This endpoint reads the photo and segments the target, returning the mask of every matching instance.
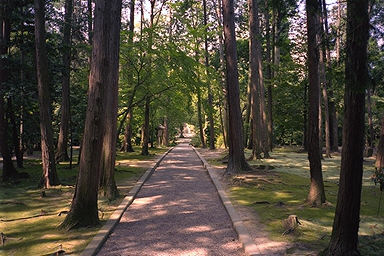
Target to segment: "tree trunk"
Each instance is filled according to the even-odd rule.
[[[106,99],[106,104],[103,118],[105,123],[104,128],[102,153],[100,161],[101,168],[100,185],[100,189],[105,197],[111,201],[117,198],[119,194],[114,177],[116,154],[117,121],[118,103],[118,91],[119,69],[120,30],[121,24],[120,18],[121,6],[121,0],[117,3],[120,7],[116,7],[116,12],[119,12],[119,16],[111,20],[110,38],[108,47],[109,59],[109,69],[107,74],[108,78],[108,90],[105,95]]]
[[[375,167],[379,170],[383,169],[384,167],[384,115],[382,118],[381,129],[381,131],[379,141],[379,143],[377,147],[377,151],[376,158]]]
[[[304,104],[303,115],[303,147],[305,151],[308,151],[308,95],[307,97],[308,91],[308,86],[306,83],[304,86],[304,91],[303,100]]]
[[[226,66],[227,90],[228,95],[227,96],[229,108],[229,155],[226,173],[231,174],[237,173],[243,171],[248,171],[251,169],[245,159],[244,153],[243,136],[242,119],[240,107],[239,86],[237,62],[236,40],[235,35],[234,12],[234,5],[233,0],[223,0],[223,24],[225,40]]]
[[[259,87],[260,80],[259,73],[258,44],[257,46],[258,38],[258,33],[259,29],[258,24],[258,11],[257,2],[254,0],[248,0],[249,12],[249,31],[250,35],[249,44],[249,79],[251,99],[252,127],[252,159],[260,159],[262,151],[261,138],[262,134],[261,129],[262,129],[261,124],[262,123],[260,109],[260,85]]]
[[[100,162],[102,157],[106,116],[107,104],[111,102],[112,97],[106,95],[116,93],[118,70],[119,36],[121,9],[121,0],[96,0],[95,17],[95,27],[94,31],[91,64],[91,70],[89,78],[88,103],[83,139],[82,143],[83,145],[76,187],[74,197],[72,201],[71,210],[60,227],[67,229],[99,225],[97,197],[101,170]],[[115,141],[116,136],[111,139]]]
[[[250,63],[249,67],[250,71],[250,78],[252,97],[252,118],[253,122],[252,126],[253,140],[253,158],[260,158],[262,152],[266,158],[269,157],[268,148],[269,150],[268,137],[265,108],[265,101],[264,94],[265,92],[263,80],[262,60],[260,43],[258,39],[259,35],[259,29],[258,8],[256,0],[249,0],[248,2],[250,14],[249,17],[250,37],[249,50],[250,58]]]
[[[373,153],[374,143],[375,138],[374,134],[374,130],[372,116],[372,108],[371,95],[372,89],[368,88],[367,91],[367,103],[368,121],[368,126],[367,147],[366,152],[367,152],[366,156],[369,157],[371,157]]]
[[[211,87],[209,79],[209,59],[208,44],[208,40],[207,15],[207,7],[206,0],[203,0],[204,21],[205,31],[204,36],[205,56],[206,76],[207,76],[208,96],[208,110],[207,112],[209,124],[209,136],[210,134],[209,142],[209,146],[211,150],[215,149],[215,133],[214,129],[213,108],[213,97],[211,89]]]
[[[0,31],[0,52],[1,56],[3,56],[0,60],[0,149],[3,159],[3,167],[2,180],[5,181],[16,178],[18,174],[13,164],[11,157],[11,153],[10,148],[8,144],[8,126],[7,121],[5,118],[5,104],[4,100],[5,94],[4,83],[6,83],[8,79],[9,75],[7,59],[8,55],[8,47],[10,36],[10,22],[8,17],[10,9],[9,2],[3,1],[0,4],[0,22],[1,26]]]
[[[202,115],[201,92],[198,84],[197,93],[197,98],[198,102],[197,103],[198,119],[199,133],[202,146],[202,148],[205,148],[206,146],[204,134],[204,131],[202,121]]]
[[[141,155],[147,156],[148,154],[149,156],[149,150],[148,146],[150,137],[150,101],[149,96],[146,96],[145,105],[145,114],[143,127],[142,140],[142,150]]]
[[[38,92],[40,116],[41,145],[43,169],[43,174],[40,182],[40,186],[47,188],[54,185],[58,185],[59,181],[56,170],[54,150],[51,111],[51,106],[48,70],[48,62],[45,43],[46,38],[45,35],[45,4],[44,0],[35,0],[35,34],[36,56],[36,63],[38,86]]]
[[[169,145],[169,140],[168,123],[168,119],[165,115],[163,122],[164,130],[163,129],[162,140],[162,145],[168,147]]]
[[[137,86],[135,86],[130,99],[126,118],[127,118],[126,123],[125,131],[124,135],[123,148],[125,152],[134,152],[134,150],[132,146],[132,128],[133,112],[132,105],[136,90]],[[130,10],[129,31],[130,33],[129,38],[129,44],[133,44],[134,30],[135,4],[135,0],[131,0],[130,5]],[[133,72],[129,72],[129,81],[133,81]],[[119,128],[117,136],[119,135],[120,130]]]
[[[126,125],[125,129],[123,146],[124,152],[134,152],[134,150],[132,144],[132,125],[133,113],[132,109],[129,109],[126,120]]]
[[[360,216],[361,194],[362,185],[363,165],[365,106],[365,90],[368,84],[367,48],[369,33],[368,0],[347,0],[347,32],[346,53],[345,76],[344,112],[343,141],[341,167],[338,196],[333,227],[332,234],[329,246],[328,255],[360,255],[358,248],[358,235]]]
[[[306,0],[307,22],[308,48],[308,54],[309,88],[308,93],[309,101],[308,134],[308,157],[310,165],[310,178],[311,182],[307,202],[313,206],[318,206],[325,202],[325,196],[320,155],[321,154],[319,144],[319,102],[320,98],[319,81],[318,69],[319,53],[317,42],[318,21],[319,9],[319,3],[315,0]]]
[[[19,168],[23,168],[23,153],[20,147],[19,128],[16,122],[15,112],[13,107],[13,103],[10,97],[8,100],[8,109],[7,114],[8,112],[8,118],[12,127],[12,139],[14,151],[16,157],[17,167]]]
[[[271,81],[272,77],[271,60],[271,48],[270,25],[270,19],[268,5],[268,0],[265,0],[265,18],[266,36],[265,34],[266,40],[266,57],[267,67],[266,71],[267,89],[267,102],[268,100],[267,109],[267,115],[268,121],[267,119],[268,138],[269,150],[272,151],[273,147],[273,108],[272,85]]]
[[[93,38],[93,11],[92,4],[93,0],[88,0],[87,3],[87,9],[88,13],[87,17],[88,33],[88,42],[90,46],[92,46]]]
[[[71,54],[71,35],[73,4],[73,0],[65,0],[65,14],[63,34],[63,56],[62,87],[62,95],[61,114],[60,129],[57,148],[56,157],[56,162],[64,161],[68,161],[69,159],[67,151],[68,145],[69,122],[70,120],[70,76]]]
[[[336,113],[336,109],[334,100],[331,75],[330,73],[332,70],[332,63],[330,51],[329,29],[328,20],[328,14],[326,6],[326,1],[322,0],[322,4],[324,29],[324,33],[326,60],[326,73],[328,74],[326,77],[326,89],[323,88],[323,92],[324,101],[328,104],[324,107],[329,109],[324,112],[329,115],[326,118],[326,150],[329,151],[329,156],[331,151],[338,152],[338,126]],[[329,146],[327,146],[327,141],[328,143]]]

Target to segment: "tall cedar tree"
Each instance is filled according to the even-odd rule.
[[[249,69],[251,89],[252,121],[252,127],[253,157],[259,159],[261,151],[266,159],[269,157],[268,133],[267,130],[265,107],[264,87],[263,78],[261,45],[258,39],[259,33],[258,4],[256,0],[249,0],[249,25],[250,33],[249,54],[250,62]]]
[[[133,133],[132,128],[133,112],[132,107],[129,106],[129,108],[127,112],[127,117],[125,130],[124,134],[123,149],[124,152],[134,152],[134,150],[132,144],[132,135]],[[130,11],[129,30],[130,34],[129,35],[129,44],[133,44],[134,28],[135,7],[135,0],[131,0],[130,3]],[[130,72],[129,77],[130,75],[130,81],[134,82],[133,81],[133,72]],[[132,95],[130,105],[132,105],[132,104],[134,93],[132,93]]]
[[[7,127],[7,122],[5,118],[5,105],[4,98],[5,84],[9,76],[7,66],[7,58],[3,57],[0,60],[0,149],[3,159],[3,167],[2,180],[6,181],[17,176],[17,172],[12,162],[10,149],[8,144]],[[8,46],[10,38],[10,29],[11,29],[9,16],[10,14],[9,1],[2,1],[0,4],[0,22],[1,26],[0,37],[0,52],[1,56],[7,56],[8,52]]]
[[[114,22],[110,32],[111,41],[109,46],[111,50],[110,52],[111,56],[109,60],[109,66],[110,64],[108,75],[108,93],[106,93],[106,107],[104,113],[104,118],[106,125],[104,126],[103,145],[100,166],[101,166],[100,187],[104,195],[110,200],[116,199],[119,195],[114,176],[116,156],[117,119],[118,105],[118,86],[119,72],[118,74],[119,66],[120,32],[121,22],[120,17],[115,24]]]
[[[61,113],[60,128],[56,156],[56,161],[65,161],[69,160],[67,151],[68,143],[68,138],[70,119],[70,75],[71,53],[71,36],[72,20],[73,4],[73,0],[65,0],[65,11],[63,31],[63,40],[62,44],[63,50],[62,49],[63,54],[62,87],[62,96]]]
[[[248,0],[249,12],[249,73],[248,104],[252,108],[248,110],[252,116],[251,128],[252,144],[252,157],[255,159],[260,159],[262,151],[261,138],[261,121],[260,119],[261,115],[259,106],[260,104],[260,96],[259,85],[260,79],[259,75],[258,50],[257,50],[259,26],[258,23],[258,12],[257,1],[253,0]]]
[[[99,224],[97,199],[100,173],[102,169],[100,165],[102,154],[104,140],[103,135],[106,126],[113,126],[113,123],[106,123],[106,116],[104,112],[108,109],[106,105],[109,103],[112,96],[107,94],[116,94],[118,68],[119,48],[120,23],[121,11],[121,0],[96,0],[94,25],[93,44],[91,63],[91,69],[89,79],[88,102],[83,140],[83,147],[80,161],[79,172],[75,192],[70,211],[63,222],[60,227],[66,229],[70,229],[89,226],[94,226]]]
[[[48,72],[48,62],[45,42],[46,38],[45,33],[45,0],[34,0],[35,10],[35,36],[36,58],[36,64],[38,87],[38,94],[40,114],[41,145],[43,169],[43,174],[40,182],[40,186],[47,188],[53,185],[59,184],[59,181],[56,170],[53,140],[53,135],[51,111],[51,105]]]
[[[367,87],[368,81],[367,48],[369,32],[368,0],[347,0],[347,23],[345,77],[344,110],[343,141],[341,167],[338,196],[332,233],[328,254],[331,255],[360,255],[358,248],[358,231],[359,227],[363,166],[364,135],[365,111],[365,91]]]
[[[205,54],[205,63],[207,79],[208,93],[208,110],[209,132],[209,147],[211,150],[215,149],[215,134],[214,127],[213,110],[214,112],[213,105],[213,97],[210,82],[208,78],[209,78],[209,62],[208,41],[208,37],[207,18],[208,20],[207,11],[207,5],[206,0],[203,0],[203,8],[205,32],[204,36]]]
[[[247,171],[251,169],[245,159],[244,153],[243,138],[242,116],[240,111],[239,84],[238,76],[237,57],[235,32],[234,13],[234,5],[233,0],[223,0],[223,20],[224,38],[226,65],[227,95],[229,110],[229,136],[228,140],[229,148],[229,155],[227,169],[226,171],[229,175],[243,171]]]
[[[308,157],[310,165],[310,179],[311,181],[310,188],[307,200],[310,205],[314,206],[318,206],[325,202],[325,196],[321,164],[319,140],[319,100],[320,96],[319,79],[318,67],[319,63],[319,51],[317,43],[317,35],[319,27],[318,18],[320,14],[320,6],[318,0],[306,0],[307,22],[308,48],[308,61],[309,83],[309,88],[308,92],[309,100],[308,134]]]

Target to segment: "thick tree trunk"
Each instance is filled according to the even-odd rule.
[[[384,168],[384,116],[382,117],[381,126],[381,131],[379,141],[379,143],[377,147],[377,151],[376,158],[375,167],[379,170]]]
[[[104,128],[102,153],[100,161],[101,168],[100,185],[100,189],[105,197],[110,201],[116,199],[119,195],[114,176],[116,155],[117,120],[118,104],[118,91],[119,69],[120,30],[121,24],[120,16],[121,10],[121,0],[115,11],[119,13],[118,17],[111,18],[111,27],[109,33],[109,43],[108,47],[109,59],[109,72],[107,73],[108,79],[108,90],[106,94],[106,105],[103,119],[105,123]]]
[[[45,0],[35,0],[35,34],[36,56],[36,65],[37,73],[40,116],[41,145],[43,169],[43,174],[40,182],[40,186],[47,188],[51,186],[59,184],[59,181],[56,170],[54,150],[51,111],[51,105],[48,72],[48,62],[45,43]]]
[[[248,2],[250,14],[249,16],[250,40],[249,46],[250,62],[249,69],[252,98],[252,116],[253,124],[252,122],[253,144],[253,158],[260,158],[262,152],[265,158],[269,157],[268,148],[269,150],[268,140],[267,123],[265,109],[265,98],[264,96],[265,92],[263,80],[262,60],[260,43],[258,39],[259,33],[259,29],[258,8],[256,0],[249,0]]]
[[[308,92],[309,102],[308,135],[308,157],[310,165],[310,178],[311,182],[307,202],[313,206],[318,206],[325,202],[325,196],[320,155],[321,154],[319,144],[319,102],[320,98],[319,81],[318,69],[319,53],[317,42],[318,21],[319,9],[319,3],[315,0],[306,0],[307,22],[308,48],[308,54],[309,88]]]
[[[367,46],[369,33],[368,0],[347,0],[347,31],[345,75],[346,83],[345,87],[344,104],[343,141],[341,167],[338,196],[333,227],[332,234],[329,246],[328,255],[333,255],[338,256],[360,255],[358,248],[358,235],[360,216],[361,193],[362,185],[363,163],[365,107],[365,90],[368,84]]]
[[[75,192],[70,211],[60,228],[69,229],[81,227],[94,226],[99,223],[97,198],[101,170],[100,161],[103,156],[104,130],[105,132],[107,104],[111,102],[112,97],[106,95],[116,93],[118,66],[120,15],[121,17],[121,0],[96,0],[95,17],[95,26],[93,38],[93,45],[91,63],[91,72],[89,78],[88,103],[82,149],[79,170]],[[116,135],[111,139],[115,141]]]
[[[249,12],[249,31],[250,35],[249,44],[249,79],[251,99],[252,127],[252,159],[261,159],[262,148],[261,139],[262,134],[261,130],[262,130],[261,124],[262,124],[260,109],[260,89],[259,82],[260,84],[259,70],[258,53],[259,55],[257,41],[258,43],[258,33],[259,29],[258,24],[258,11],[257,2],[254,0],[248,0]]]
[[[207,76],[208,96],[208,111],[207,111],[209,126],[209,147],[211,150],[215,149],[215,134],[214,125],[213,110],[214,112],[213,105],[213,97],[211,89],[211,87],[209,79],[209,62],[208,41],[208,37],[207,32],[208,34],[207,21],[208,17],[207,16],[207,7],[206,0],[203,0],[203,9],[205,32],[204,36],[205,56],[206,76]]]
[[[233,0],[223,0],[223,24],[225,40],[226,66],[227,90],[228,96],[227,94],[229,109],[229,157],[226,172],[229,174],[237,173],[243,171],[247,171],[251,169],[245,159],[244,153],[243,136],[242,119],[240,107],[239,86],[238,75],[236,43],[234,17],[234,5]]]
[[[146,96],[145,104],[145,108],[143,129],[142,138],[142,150],[141,154],[146,156],[149,155],[149,150],[148,146],[150,138],[150,115],[150,100],[149,96]]]
[[[73,4],[73,0],[65,0],[65,13],[63,35],[63,43],[62,41],[63,49],[63,56],[62,87],[62,95],[61,114],[60,129],[57,148],[56,157],[56,162],[64,161],[68,161],[69,159],[67,151],[68,145],[69,124],[70,120],[70,76],[71,54],[71,35]]]

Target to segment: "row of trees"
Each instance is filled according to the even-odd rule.
[[[365,103],[366,91],[369,87],[368,60],[369,17],[367,0],[347,1],[347,22],[346,43],[343,142],[339,190],[332,235],[327,255],[359,255],[358,248],[358,234],[362,183],[365,119]],[[319,130],[320,90],[321,84],[325,103],[326,119],[326,155],[330,158],[330,121],[327,85],[331,82],[325,78],[325,59],[330,60],[327,25],[326,6],[325,2],[313,0],[306,0],[307,24],[307,55],[309,87],[308,92],[309,103],[308,114],[308,134],[305,139],[308,150],[308,155],[310,166],[311,185],[307,202],[314,207],[326,203],[321,166],[321,154]],[[242,129],[238,126],[239,112],[239,93],[234,18],[234,8],[232,0],[224,0],[223,8],[227,71],[227,78],[229,109],[229,132],[230,136],[228,172],[243,170],[248,171],[249,167],[244,158],[243,145],[235,142],[242,141]],[[258,119],[259,127],[251,130],[260,134],[264,132],[262,111],[263,107],[263,99],[257,91],[260,87],[261,73],[257,74],[259,61],[257,55],[260,49],[256,38],[258,22],[257,17],[257,1],[249,0],[249,7],[250,69],[251,101],[253,105],[257,98],[257,108],[252,107],[253,123]],[[253,156],[260,152],[259,144],[253,142]],[[257,139],[259,143],[263,144],[257,136],[253,135],[252,140]],[[259,79],[258,86],[253,84],[255,79]],[[256,111],[260,115],[254,115]],[[253,124],[252,128],[257,125]]]
[[[329,8],[325,1],[307,0],[305,16],[297,1],[265,1],[247,0],[187,1],[143,0],[124,2],[120,0],[54,1],[35,0],[9,1],[1,2],[0,19],[3,25],[0,41],[2,56],[0,63],[0,147],[4,162],[2,180],[7,181],[21,176],[11,162],[12,150],[17,159],[18,167],[22,167],[24,152],[40,148],[42,153],[43,173],[40,186],[47,188],[60,183],[56,170],[56,162],[68,160],[68,146],[80,145],[78,181],[70,212],[61,227],[68,229],[98,224],[97,199],[99,191],[112,200],[118,195],[114,178],[116,148],[128,152],[133,151],[133,143],[141,144],[141,154],[147,155],[149,146],[167,145],[184,121],[195,124],[200,144],[211,149],[220,146],[229,147],[228,173],[251,170],[244,157],[244,147],[252,148],[252,159],[267,158],[275,144],[303,145],[308,151],[311,179],[308,203],[312,206],[319,206],[326,201],[322,179],[321,164],[323,144],[327,158],[341,145],[341,126],[343,131],[342,167],[340,189],[330,254],[341,255],[357,251],[356,245],[360,199],[363,145],[367,143],[367,154],[371,153],[378,131],[384,67],[380,42],[383,7],[381,3],[369,4],[364,0],[347,2],[347,12],[343,11],[346,4],[341,1]],[[374,28],[368,41],[368,21]],[[349,211],[354,213],[353,218],[344,217]],[[365,118],[365,97],[368,113]],[[369,132],[365,143],[364,130]],[[347,207],[342,202],[353,202]]]

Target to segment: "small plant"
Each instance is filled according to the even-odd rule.
[[[372,180],[375,184],[375,185],[379,184],[381,193],[380,194],[379,204],[377,214],[379,217],[381,202],[382,196],[384,188],[384,169],[382,168],[378,168],[380,169],[376,169],[374,173],[371,178],[372,178]]]

